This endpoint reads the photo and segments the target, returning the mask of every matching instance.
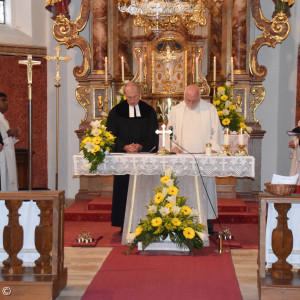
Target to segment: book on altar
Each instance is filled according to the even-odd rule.
[[[287,184],[296,185],[296,184],[298,180],[299,174],[298,174],[291,176],[282,176],[277,174],[273,174],[273,175],[272,179],[271,184]]]

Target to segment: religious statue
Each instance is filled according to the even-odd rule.
[[[101,94],[98,94],[97,99],[98,110],[101,111],[103,110],[103,102],[104,104],[103,98]]]
[[[46,2],[45,6],[47,10],[53,13],[53,17],[55,17],[59,14],[63,14],[68,18],[70,18],[69,14],[69,10],[68,5],[70,4],[71,0],[46,0]]]

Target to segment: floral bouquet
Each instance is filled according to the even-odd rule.
[[[251,132],[252,128],[246,126],[244,117],[238,113],[236,105],[232,97],[232,93],[231,89],[230,84],[223,84],[225,85],[217,88],[217,93],[213,101],[213,105],[216,107],[220,121],[223,127],[228,127],[230,131],[234,131],[238,132],[241,127],[244,131]]]
[[[114,104],[116,105],[126,100],[126,97],[124,93],[124,86],[122,86],[119,90],[117,95],[115,99],[115,103]],[[129,82],[128,80],[125,80],[124,83],[125,84]]]
[[[110,152],[114,145],[115,137],[108,131],[107,131],[105,126],[101,124],[101,120],[97,120],[90,123],[92,129],[87,129],[86,134],[82,137],[82,141],[80,145],[80,149],[83,150],[84,157],[90,162],[85,166],[89,168],[89,172],[92,173],[96,171],[98,165],[102,163],[106,155]]]
[[[162,185],[155,188],[155,194],[154,199],[150,200],[150,204],[146,207],[148,212],[145,219],[141,219],[141,221],[134,233],[130,233],[127,237],[129,248],[127,252],[128,255],[139,242],[142,242],[142,248],[145,249],[149,244],[162,241],[169,237],[171,241],[177,244],[178,248],[183,248],[186,246],[192,255],[194,248],[198,249],[202,248],[203,244],[202,238],[206,235],[201,231],[206,230],[206,226],[198,223],[197,218],[198,213],[193,209],[186,205],[187,198],[183,196],[178,196],[177,178],[173,176],[173,172],[171,170],[167,169],[164,176],[161,177],[161,181]]]

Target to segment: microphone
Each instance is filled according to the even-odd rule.
[[[155,151],[156,146],[155,146],[148,152],[151,153],[154,149]]]
[[[170,137],[170,148],[171,154],[173,154],[172,149],[172,145],[173,131],[173,126],[169,126],[169,130],[171,130]]]

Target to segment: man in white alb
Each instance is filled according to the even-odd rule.
[[[8,108],[7,97],[5,93],[0,93],[0,132],[2,136],[3,140],[3,151],[0,152],[0,163],[1,185],[1,191],[18,191],[18,183],[17,172],[15,151],[14,144],[18,141],[15,137],[19,135],[19,130],[16,128],[10,128],[8,121],[5,119],[4,114]]]
[[[190,85],[186,87],[184,94],[184,101],[172,108],[169,119],[168,128],[173,127],[173,134],[174,148],[171,150],[176,153],[184,152],[199,153],[205,153],[206,146],[207,142],[212,144],[212,153],[220,151],[221,137],[221,126],[215,106],[201,98],[201,93],[199,87],[196,85]],[[211,177],[203,177],[213,208],[213,210],[210,203],[207,199],[207,219],[213,219],[217,218],[217,198],[215,178]],[[208,232],[213,234],[212,223],[208,221]]]

